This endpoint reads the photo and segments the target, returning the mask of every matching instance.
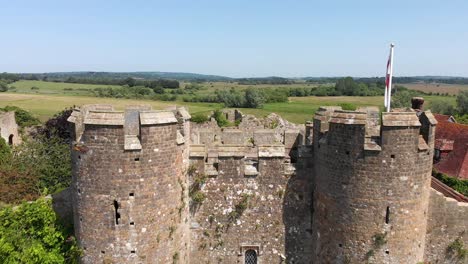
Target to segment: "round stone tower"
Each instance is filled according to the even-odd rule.
[[[423,261],[433,150],[435,120],[430,112],[399,112],[383,113],[381,119],[378,109],[366,108],[355,111],[344,111],[333,108],[320,108],[314,119],[314,159],[315,163],[313,221],[312,225],[314,254],[312,263],[416,263]]]
[[[188,209],[187,181],[185,175],[187,167],[187,149],[185,141],[188,127],[186,121],[189,117],[185,109],[170,111],[153,111],[148,107],[130,107],[121,112],[113,110],[111,106],[103,105],[90,105],[74,111],[69,119],[72,124],[73,136],[75,140],[72,145],[74,225],[78,242],[84,253],[81,260],[82,263],[171,263],[176,260],[188,263],[187,246],[189,241],[187,221]]]

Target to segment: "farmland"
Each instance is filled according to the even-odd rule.
[[[450,95],[455,95],[464,90],[468,90],[468,85],[458,84],[454,84],[434,83],[410,83],[406,84],[398,84],[404,86],[412,90],[423,91],[421,92],[437,94],[435,93],[443,94],[447,93]]]
[[[162,109],[175,105],[183,105],[188,107],[191,113],[207,113],[212,110],[222,108],[222,103],[205,103],[183,102],[180,97],[177,101],[170,102],[142,99],[107,98],[95,97],[92,90],[96,88],[117,87],[121,86],[66,83],[61,83],[37,81],[27,81],[23,80],[11,84],[16,88],[6,93],[0,93],[0,106],[13,105],[29,110],[43,121],[64,108],[86,104],[94,104],[98,103],[114,105],[118,109],[123,109],[125,105],[148,104],[155,109]],[[259,116],[265,116],[273,112],[279,114],[291,122],[300,123],[311,120],[315,111],[322,105],[330,105],[351,104],[357,106],[376,106],[383,107],[383,96],[367,96],[363,97],[355,96],[308,96],[306,97],[289,97],[288,102],[272,103],[267,103],[261,108],[240,108],[243,113]],[[265,89],[272,88],[313,87],[313,84],[309,84],[265,85],[240,85],[236,83],[224,82],[209,82],[200,84],[203,88],[196,93],[207,94],[213,93],[217,89],[244,89],[248,87],[252,87]],[[455,97],[439,96],[432,95],[425,98],[429,106],[432,100],[441,100],[449,104],[455,105]],[[180,87],[184,87],[186,83],[182,83]]]

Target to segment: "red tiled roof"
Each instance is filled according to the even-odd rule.
[[[444,140],[453,140],[453,150],[448,153],[448,155],[438,162],[433,165],[439,171],[454,177],[468,179],[468,125],[453,123],[449,121],[450,116],[437,114],[433,114],[438,122],[435,135],[436,142],[440,142]]]
[[[438,149],[442,151],[452,151],[453,149],[454,140],[444,139],[436,139],[435,142],[435,149]]]

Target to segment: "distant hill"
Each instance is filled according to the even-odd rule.
[[[217,75],[177,72],[161,72],[157,71],[139,72],[100,72],[88,71],[86,72],[60,72],[38,73],[18,73],[14,74],[0,73],[0,79],[4,79],[13,78],[9,75],[13,75],[20,79],[28,79],[39,80],[46,79],[60,81],[70,78],[96,80],[96,79],[115,80],[122,80],[128,78],[147,80],[165,79],[182,81],[199,82],[211,82],[215,81],[234,82],[247,85],[264,84],[287,84],[301,82],[316,83],[320,84],[329,83],[333,83],[346,76],[320,77],[293,77],[295,78],[273,76],[267,77],[239,78],[234,78]],[[393,80],[396,83],[434,83],[457,84],[468,84],[468,77],[440,76],[410,76],[406,77],[395,76]],[[386,79],[383,77],[354,77],[354,79],[363,82],[382,82]]]
[[[124,79],[130,77],[138,79],[162,79],[189,80],[214,81],[225,81],[232,80],[231,78],[223,76],[211,75],[199,74],[193,73],[171,72],[93,72],[60,72],[38,73],[25,73],[19,74],[24,76],[27,75],[34,75],[41,79],[46,76],[53,79],[65,79],[70,77],[77,78],[95,78],[118,79]]]

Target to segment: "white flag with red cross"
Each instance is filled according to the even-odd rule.
[[[390,52],[389,57],[387,63],[386,75],[385,84],[385,92],[384,105],[386,108],[388,113],[389,111],[390,113],[391,93],[392,85],[393,65],[393,55],[394,43],[390,44]]]

